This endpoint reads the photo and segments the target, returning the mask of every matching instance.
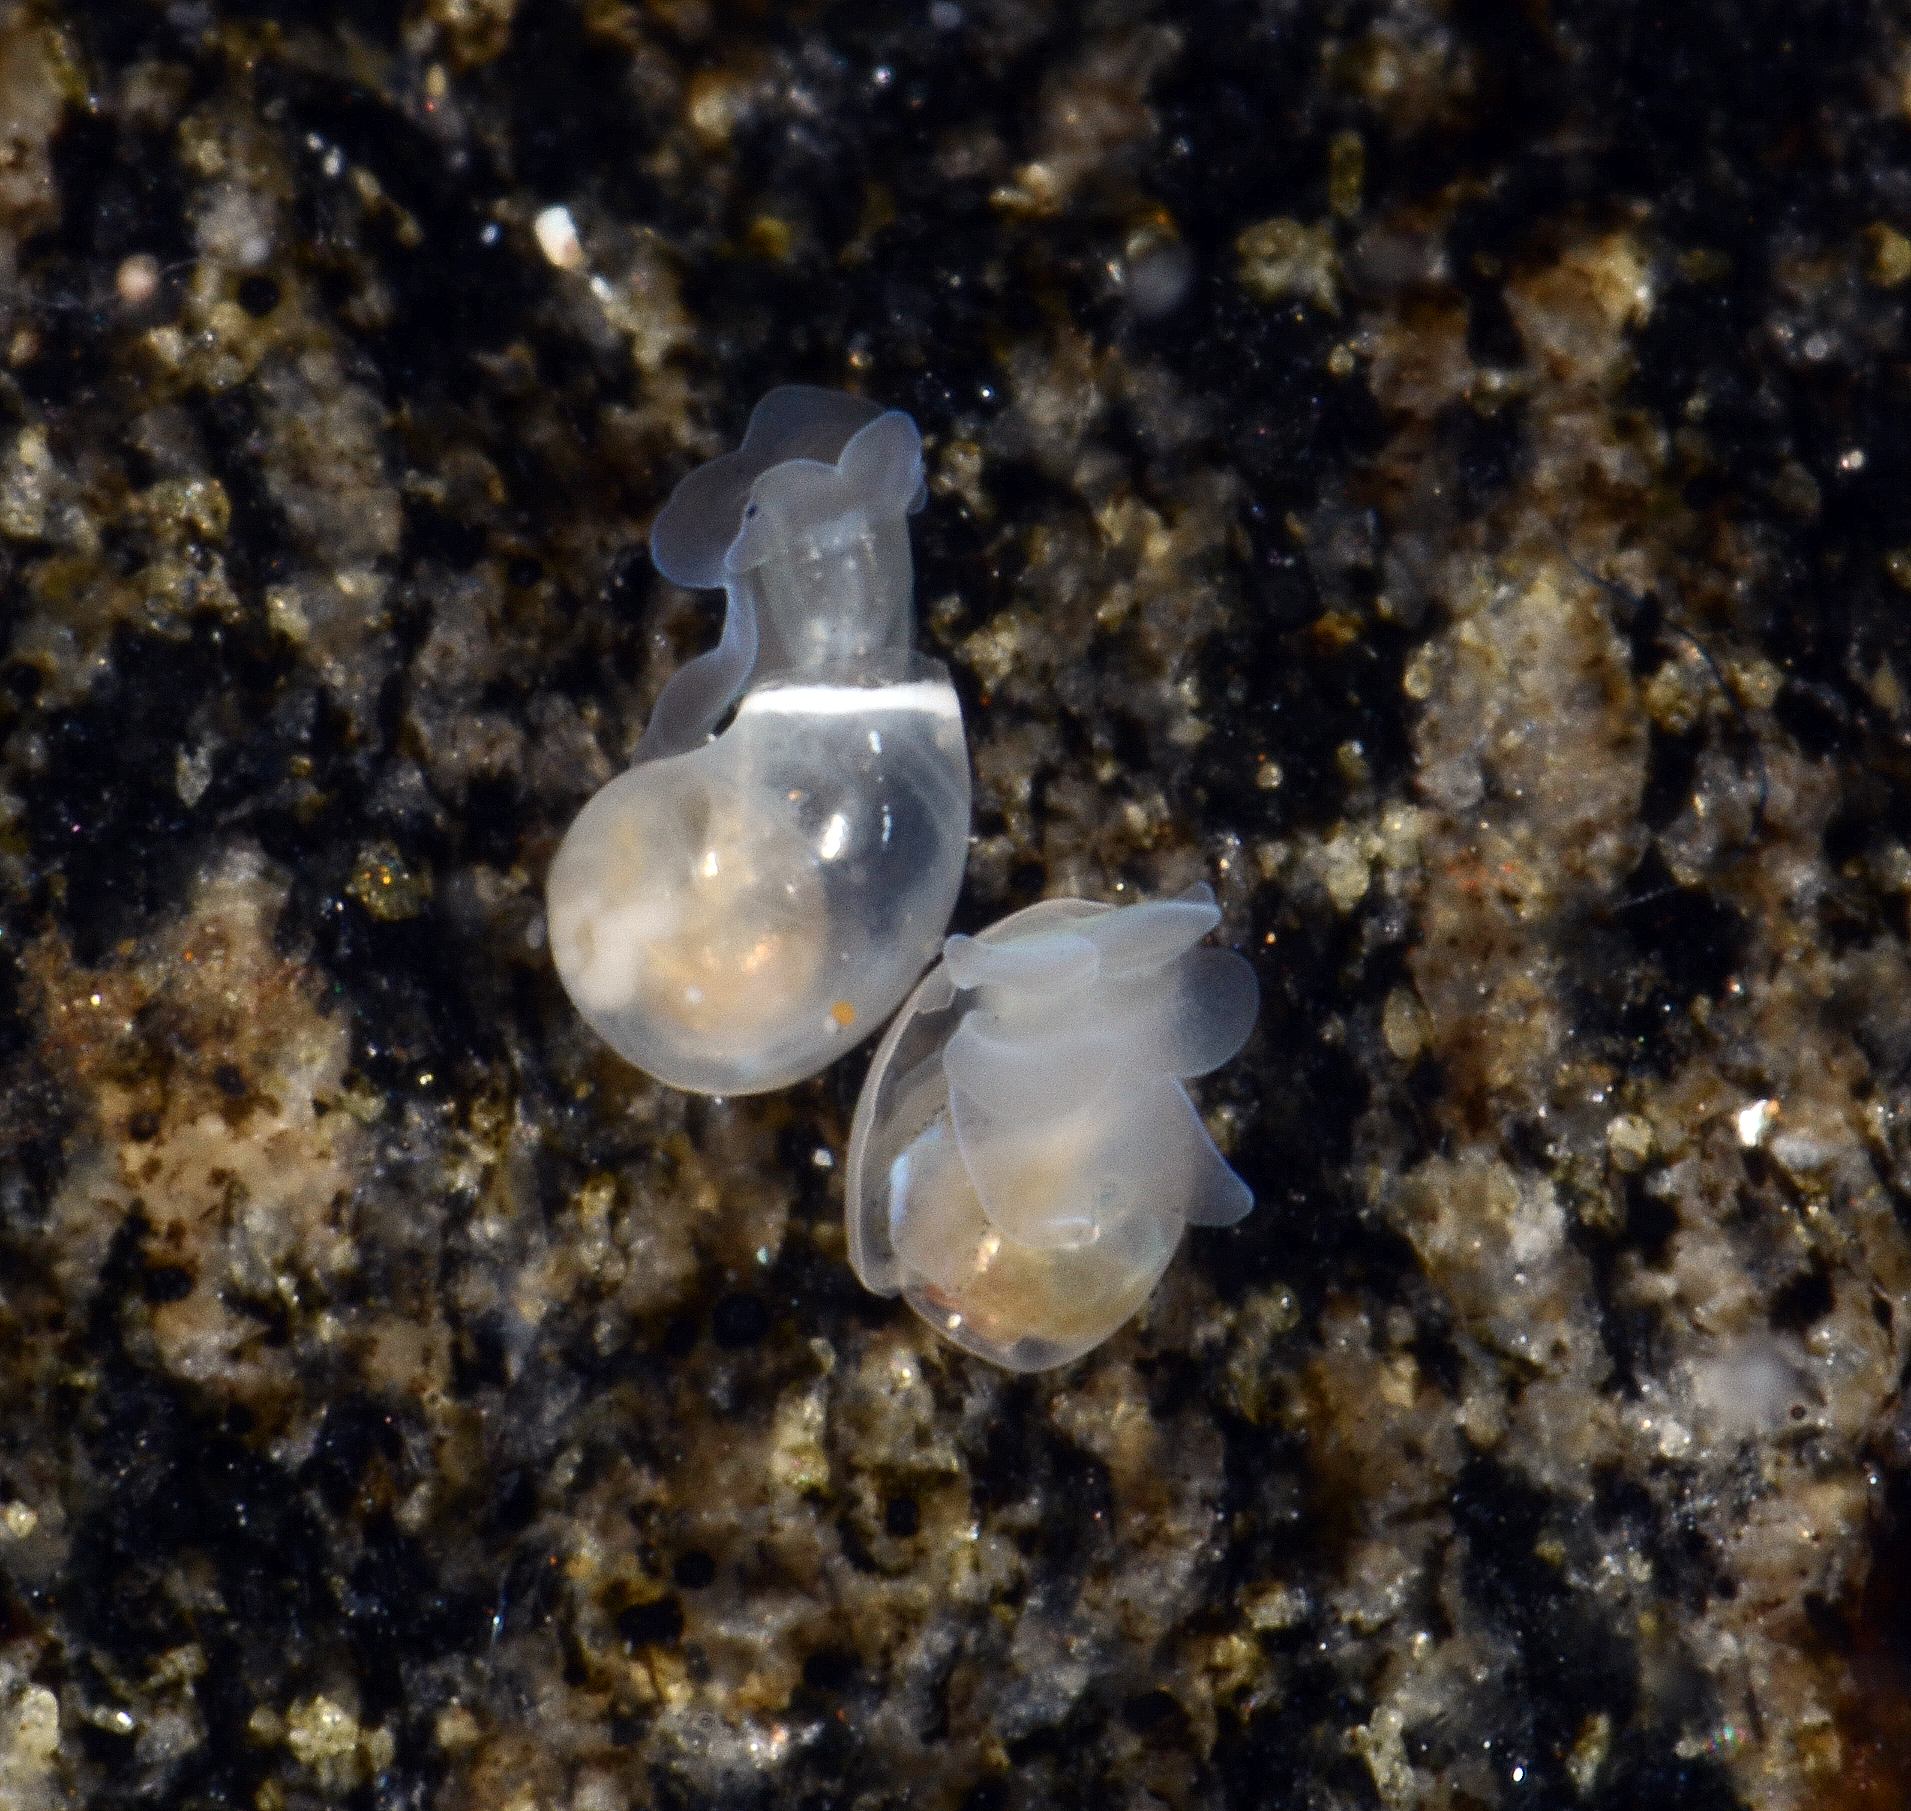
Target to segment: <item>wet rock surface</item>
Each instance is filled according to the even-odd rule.
[[[0,5],[0,1798],[10,1805],[234,1807],[1506,1807],[1893,1811],[1907,1800],[1911,1294],[1911,381],[1911,31],[1886,4],[960,3],[751,7],[706,0]],[[1211,881],[1264,991],[1260,1030],[1200,1103],[1261,1205],[1238,1229],[1194,1235],[1137,1322],[1066,1372],[1016,1380],[956,1354],[851,1278],[840,1223],[843,1142],[866,1054],[782,1095],[717,1102],[659,1088],[609,1055],[570,1012],[543,950],[542,875],[569,817],[629,757],[662,681],[715,633],[715,604],[656,579],[642,537],[671,486],[784,380],[848,386],[915,414],[932,480],[915,532],[922,634],[964,695],[978,796],[962,930],[1054,892],[1121,901]]]

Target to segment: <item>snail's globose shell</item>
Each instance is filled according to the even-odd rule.
[[[960,706],[943,667],[911,653],[912,569],[905,515],[922,497],[920,440],[907,416],[829,392],[793,387],[771,392],[755,411],[743,447],[687,476],[653,528],[653,553],[664,575],[686,585],[724,584],[729,602],[719,646],[685,665],[664,689],[631,769],[599,790],[567,831],[546,884],[550,941],[559,976],[582,1016],[621,1056],[680,1088],[723,1095],[776,1089],[811,1075],[880,1026],[936,951],[964,874],[971,788]]]
[[[698,751],[638,765],[601,789],[572,826],[550,871],[550,933],[559,971],[580,1013],[622,1056],[675,1087],[723,1095],[783,1087],[816,1071],[879,1026],[937,950],[959,883],[968,809],[967,763],[959,707],[942,668],[907,657],[830,684],[785,678],[752,689],[725,734]]]
[[[1252,1195],[1218,1152],[1180,1083],[1224,1064],[1248,1037],[1259,1005],[1253,970],[1236,954],[1195,945],[1220,919],[1211,891],[1202,885],[1174,899],[1116,908],[1075,899],[1048,900],[1004,919],[974,938],[952,936],[879,1045],[853,1120],[847,1180],[847,1225],[852,1265],[872,1291],[902,1295],[930,1325],[959,1346],[1015,1371],[1063,1365],[1100,1344],[1141,1306],[1172,1258],[1186,1225],[1230,1226],[1252,1208]]]

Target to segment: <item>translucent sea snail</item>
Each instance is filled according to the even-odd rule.
[[[652,557],[665,577],[686,587],[724,587],[728,605],[719,645],[683,666],[664,687],[632,767],[591,798],[562,841],[546,884],[551,946],[560,978],[580,1013],[619,1054],[675,1087],[721,1095],[773,1090],[814,1074],[882,1023],[937,951],[963,876],[970,816],[970,780],[960,707],[944,667],[911,652],[913,573],[906,515],[924,500],[920,436],[908,415],[834,392],[792,385],[771,391],[754,410],[742,447],[695,470],[679,484],[651,531]],[[733,721],[710,737],[735,702]]]
[[[880,1044],[854,1115],[847,1178],[847,1225],[852,1265],[867,1288],[904,1297],[932,1327],[963,1348],[1016,1371],[1066,1364],[1105,1340],[1141,1305],[1171,1260],[1186,1225],[1230,1226],[1253,1207],[1252,1193],[1221,1157],[1180,1083],[1225,1064],[1248,1038],[1258,1010],[1258,987],[1249,963],[1231,952],[1196,945],[1221,919],[1210,889],[1200,885],[1175,898],[1116,909],[1077,899],[1044,900],[971,937],[953,935]]]

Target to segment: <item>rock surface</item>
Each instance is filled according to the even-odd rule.
[[[1911,30],[1884,0],[1559,0],[725,6],[714,0],[174,0],[162,5],[0,1],[0,1800],[41,1808],[1144,1807],[1895,1811],[1911,1798],[1911,1419],[1898,1393],[1911,1353]],[[915,414],[932,476],[915,541],[925,642],[952,667],[971,720],[977,826],[959,930],[1054,892],[1120,901],[1211,881],[1266,999],[1258,1034],[1201,1104],[1261,1206],[1239,1229],[1195,1235],[1138,1321],[1064,1373],[1016,1380],[941,1348],[902,1306],[863,1296],[843,1260],[840,1159],[864,1055],[789,1093],[733,1103],[672,1094],[616,1061],[569,1011],[543,951],[542,873],[571,814],[628,759],[662,681],[714,633],[714,604],[656,579],[642,537],[671,485],[783,380],[848,386]]]

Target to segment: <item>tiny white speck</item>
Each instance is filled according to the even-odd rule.
[[[533,224],[533,230],[541,250],[553,266],[565,270],[575,270],[584,262],[584,251],[573,219],[568,209],[561,205],[555,205],[540,211]]]
[[[834,1160],[832,1152],[825,1147],[820,1147],[814,1152],[812,1160],[815,1167],[824,1170],[831,1170],[834,1166]]]
[[[479,237],[482,244],[489,246],[496,244],[500,236],[500,226],[495,222],[490,222],[480,232]]]
[[[868,745],[872,753],[880,754],[882,750],[882,744],[880,732],[872,729],[868,735]]]
[[[756,1249],[755,1256],[756,1260],[759,1265],[767,1266],[770,1261],[771,1254],[766,1246],[760,1246]]]
[[[1838,461],[1840,470],[1847,472],[1857,472],[1864,468],[1866,461],[1865,451],[1860,448],[1852,448],[1841,454]]]
[[[136,253],[123,260],[116,273],[115,282],[116,291],[121,302],[130,307],[137,307],[150,300],[159,287],[160,269],[157,259],[147,253]]]
[[[715,878],[719,872],[719,860],[717,851],[714,848],[707,850],[699,866],[702,874],[707,878]]]
[[[10,1501],[0,1513],[0,1525],[8,1536],[17,1539],[24,1539],[36,1530],[39,1518],[36,1511],[22,1501]]]
[[[836,860],[843,852],[849,839],[849,827],[847,819],[840,813],[836,813],[829,818],[817,851],[823,860]]]
[[[1777,1103],[1769,1099],[1761,1099],[1742,1109],[1735,1116],[1736,1131],[1742,1149],[1758,1148],[1778,1111]]]

